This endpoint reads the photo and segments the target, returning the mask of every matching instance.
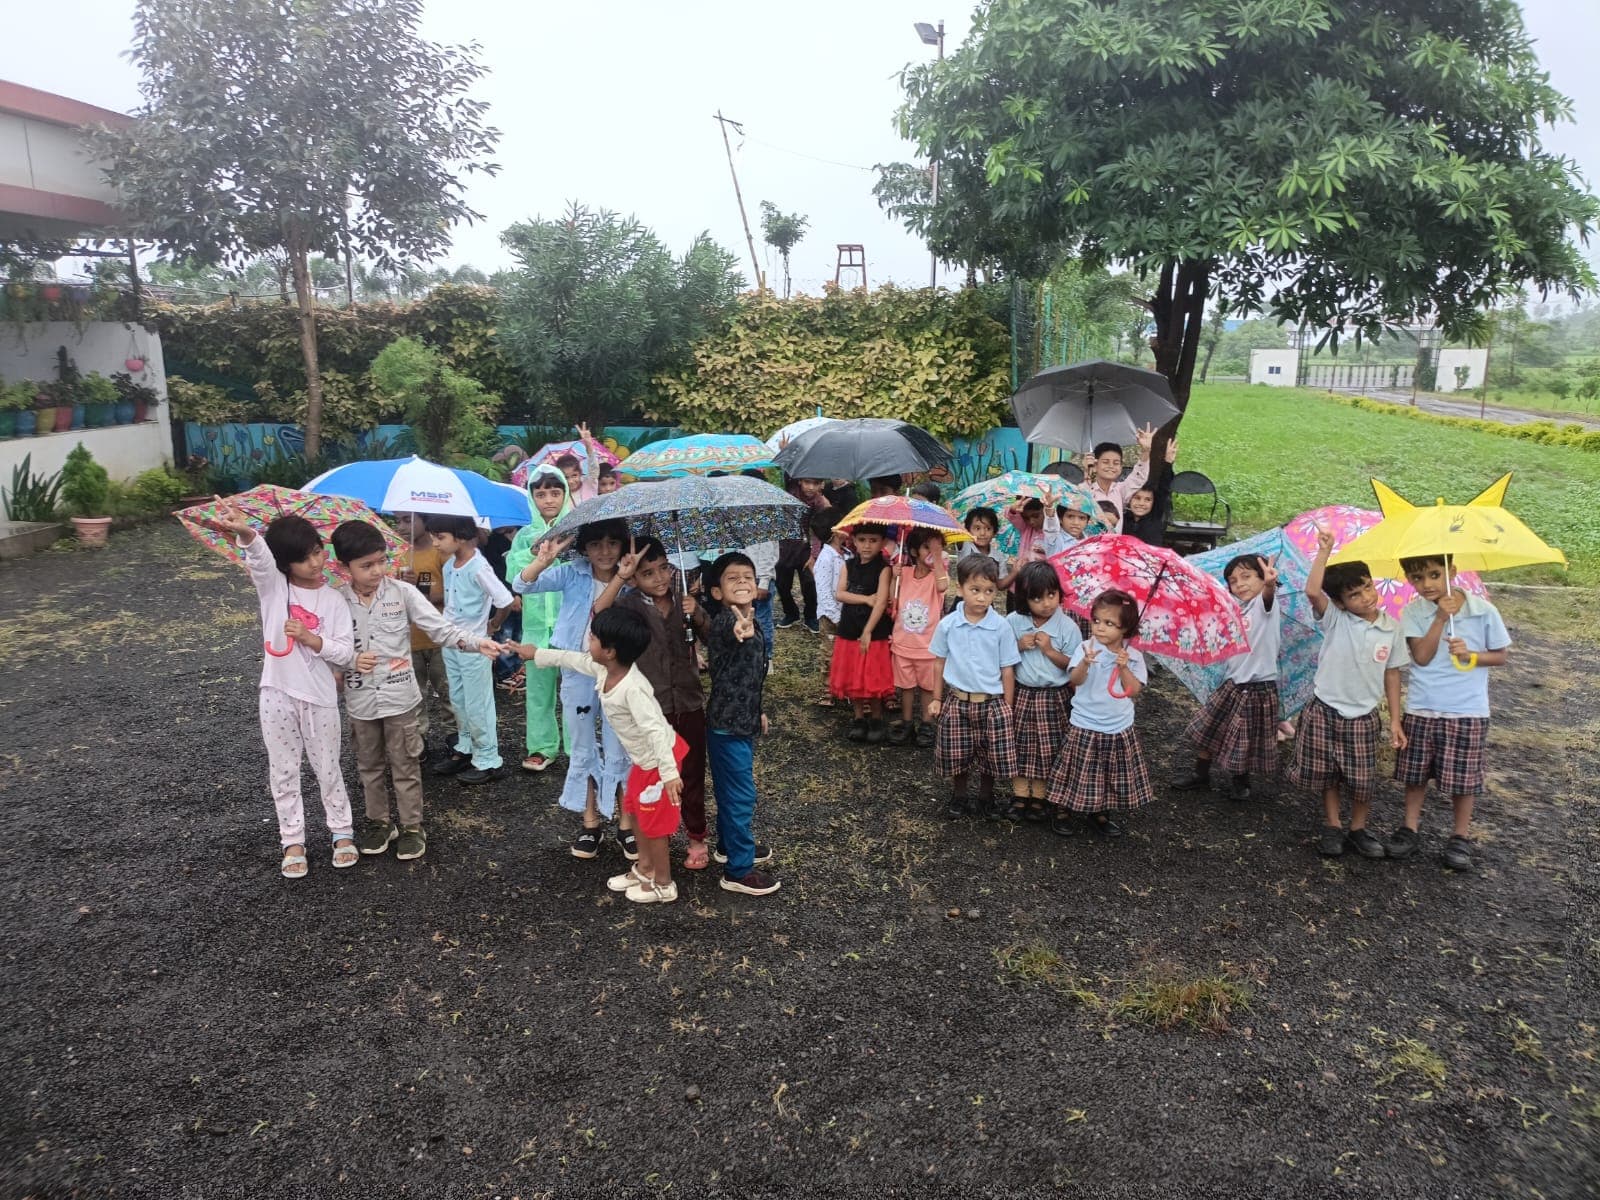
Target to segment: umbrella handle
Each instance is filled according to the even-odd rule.
[[[274,648],[270,640],[264,641],[264,648],[266,653],[271,656],[278,658],[286,657],[292,653],[294,649],[294,643],[291,639],[286,647],[281,651]]]
[[[1452,664],[1457,670],[1465,672],[1473,670],[1478,666],[1479,658],[1477,652],[1471,652],[1465,659],[1452,655],[1451,660]]]
[[[1120,670],[1114,668],[1108,680],[1107,693],[1116,699],[1127,699],[1129,694],[1120,684]]]

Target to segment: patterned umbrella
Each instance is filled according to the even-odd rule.
[[[1381,522],[1382,513],[1348,505],[1330,505],[1303,513],[1287,522],[1283,529],[1285,541],[1305,563],[1306,574],[1317,553],[1317,528],[1319,523],[1333,534],[1335,552]],[[1373,578],[1383,610],[1397,619],[1402,611],[1417,595],[1405,579]],[[1484,596],[1488,595],[1481,580],[1474,572],[1464,571],[1456,574],[1456,583],[1462,590]],[[1303,587],[1304,579],[1302,575],[1299,586]]]
[[[947,544],[971,539],[969,535],[950,511],[936,504],[915,497],[886,496],[862,502],[836,523],[836,528],[849,533],[857,524],[872,523],[903,529],[920,528],[936,530],[943,535]]]
[[[691,475],[662,481],[627,484],[610,494],[582,502],[550,529],[548,537],[559,538],[574,536],[583,524],[610,519],[624,520],[633,536],[656,536],[667,548],[682,553],[802,537],[808,505],[763,480],[743,476],[705,477]]]
[[[819,416],[815,416],[793,422],[776,431],[765,440],[768,449],[775,455],[785,448],[789,441],[810,430],[830,423],[835,419]]]
[[[587,464],[588,450],[582,439],[546,444],[533,454],[519,462],[510,478],[510,482],[519,487],[525,487],[529,476],[534,467],[547,462],[552,463],[562,455],[571,454]],[[620,462],[619,458],[605,446],[597,442],[596,447],[600,461],[615,466]]]
[[[719,471],[732,473],[749,469],[764,469],[773,466],[773,456],[765,444],[748,435],[702,434],[650,443],[630,454],[622,472],[637,479],[661,479]]]
[[[1058,476],[1017,471],[1006,471],[1000,475],[977,483],[959,493],[953,500],[951,508],[963,520],[974,507],[992,508],[1001,518],[1001,527],[996,540],[1002,552],[1010,556],[1018,553],[1020,542],[1019,532],[1005,518],[1005,510],[1018,500],[1035,499],[1080,510],[1091,518],[1084,536],[1110,532],[1111,527],[1086,487],[1070,484]]]
[[[348,497],[316,494],[269,485],[259,485],[230,499],[261,531],[278,516],[295,515],[308,519],[326,542],[340,523],[355,520],[365,521],[379,530],[392,559],[409,551],[409,545],[384,523],[365,503]],[[206,526],[203,521],[216,519],[219,514],[216,500],[179,511],[176,515],[190,534],[207,547],[243,567],[243,553],[228,536]],[[348,584],[348,574],[330,555],[324,574],[330,585]]]
[[[1079,616],[1090,617],[1092,602],[1101,592],[1113,588],[1129,593],[1140,606],[1140,634],[1131,641],[1142,651],[1200,663],[1217,662],[1248,649],[1242,616],[1234,598],[1212,577],[1173,552],[1125,535],[1107,534],[1089,538],[1049,559],[1062,582],[1064,604]]]

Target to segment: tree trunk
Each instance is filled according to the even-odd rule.
[[[791,289],[789,254],[786,249],[782,253],[784,276],[784,300],[790,299],[790,287]]]
[[[319,370],[316,325],[308,262],[308,249],[303,238],[292,231],[286,242],[299,317],[300,339],[306,375],[307,405],[304,433],[304,452],[308,462],[320,458],[321,444],[322,389]]]
[[[1187,409],[1203,327],[1203,310],[1209,287],[1211,263],[1192,260],[1170,261],[1163,266],[1156,293],[1149,302],[1156,329],[1150,343],[1157,370],[1167,377],[1180,416]]]

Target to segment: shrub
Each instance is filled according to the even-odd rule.
[[[1586,432],[1583,426],[1573,423],[1560,427],[1549,420],[1512,424],[1476,418],[1454,417],[1360,397],[1332,396],[1337,401],[1362,410],[1410,420],[1416,420],[1542,444],[1573,447],[1586,452],[1600,452],[1600,433]]]
[[[169,376],[167,380],[167,392],[173,419],[209,425],[216,425],[249,420],[252,414],[247,411],[221,387],[212,384],[191,382],[179,376]]]
[[[90,452],[81,442],[68,455],[62,471],[61,497],[77,516],[105,516],[109,494],[109,478],[105,468],[95,462]]]
[[[384,398],[375,394],[364,380],[353,378],[337,371],[322,371],[322,437],[330,441],[353,441],[356,434],[370,430],[380,424],[386,411]],[[283,397],[271,382],[263,381],[256,384],[256,392],[262,403],[267,419],[277,423],[304,425],[308,402],[306,391],[300,390]]]
[[[156,467],[142,472],[126,485],[127,495],[137,509],[142,512],[160,512],[168,509],[187,493],[188,486],[185,480],[165,467]]]
[[[75,403],[90,404],[115,404],[119,398],[118,388],[113,381],[95,371],[78,380],[75,385],[73,399]]]
[[[0,492],[6,517],[9,521],[24,522],[46,522],[55,518],[59,494],[63,483],[61,471],[47,476],[32,473],[30,452],[13,469],[11,487]]]
[[[441,462],[463,457],[488,459],[500,449],[500,439],[489,418],[498,405],[498,398],[485,393],[476,381],[454,370],[440,353],[411,338],[399,338],[383,349],[373,364],[370,374],[374,389],[387,403],[401,407],[404,419],[411,427],[420,455]]]

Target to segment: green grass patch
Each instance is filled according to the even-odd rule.
[[[1230,385],[1196,386],[1179,438],[1182,451],[1178,466],[1200,470],[1212,478],[1233,509],[1241,533],[1270,527],[1306,510],[1337,502],[1376,508],[1369,480],[1379,478],[1414,502],[1427,503],[1440,496],[1464,502],[1508,470],[1516,473],[1509,494],[1509,507],[1541,537],[1567,554],[1571,569],[1531,568],[1504,573],[1504,580],[1600,585],[1600,522],[1594,519],[1600,495],[1600,455],[1570,447],[1545,445],[1359,410],[1315,391]]]
[[[1190,975],[1171,965],[1156,965],[1148,968],[1136,978],[1127,982],[1111,1006],[1111,1015],[1129,1017],[1162,1029],[1183,1029],[1220,1035],[1229,1029],[1231,1016],[1237,1009],[1248,1009],[1254,988],[1240,973],[1226,966],[1212,974]]]

